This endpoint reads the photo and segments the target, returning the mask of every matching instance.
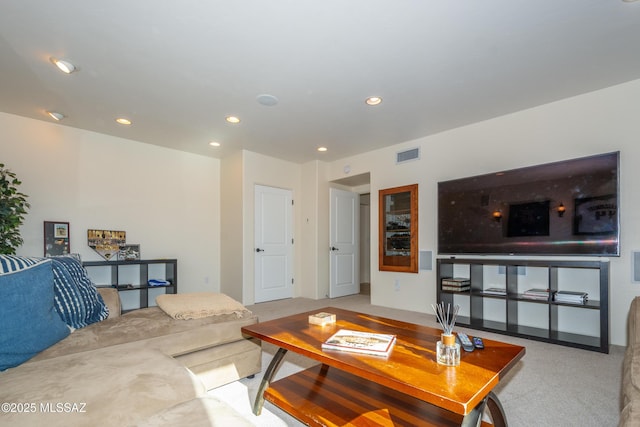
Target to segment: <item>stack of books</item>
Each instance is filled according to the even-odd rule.
[[[470,279],[464,278],[441,278],[441,288],[443,291],[447,291],[462,292],[470,290],[470,283],[471,285]]]
[[[484,288],[483,293],[491,295],[494,295],[505,296],[507,293],[505,288],[495,287],[491,287],[486,289],[485,290]]]
[[[584,292],[564,291],[557,291],[554,295],[554,301],[558,302],[574,304],[583,304],[587,303],[588,299],[588,293]]]
[[[532,288],[524,292],[523,297],[525,298],[539,300],[543,300],[548,301],[549,297],[549,290],[547,289]]]

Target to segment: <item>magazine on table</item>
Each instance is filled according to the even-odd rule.
[[[364,332],[341,329],[324,342],[321,347],[325,350],[333,350],[353,352],[381,356],[387,356],[391,351],[396,341],[396,335]]]

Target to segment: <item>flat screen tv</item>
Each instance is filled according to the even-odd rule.
[[[438,253],[442,255],[462,255],[466,254],[501,255],[619,256],[619,212],[618,208],[619,182],[619,151],[604,154],[446,181],[438,183]]]

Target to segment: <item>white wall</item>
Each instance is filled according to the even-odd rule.
[[[347,164],[351,166],[351,175],[371,172],[371,194],[376,194],[380,189],[415,183],[419,183],[419,245],[421,250],[437,251],[437,182],[450,179],[614,151],[621,151],[620,213],[621,217],[621,257],[611,258],[610,291],[610,334],[612,344],[626,345],[626,319],[631,299],[640,293],[640,283],[632,283],[631,275],[630,251],[640,249],[640,201],[635,187],[640,180],[640,145],[637,140],[640,133],[637,101],[640,97],[640,79],[628,83],[467,126],[350,158],[343,159],[330,163],[329,181],[344,178],[343,166]],[[435,269],[414,274],[404,274],[377,271],[377,244],[371,244],[371,297],[374,304],[430,313],[436,297]],[[421,147],[421,160],[395,165],[395,154],[398,150]],[[371,203],[371,242],[378,242],[377,219],[378,205]],[[396,293],[393,284],[398,278],[401,289]]]
[[[18,254],[43,256],[43,221],[64,221],[70,223],[71,251],[80,254],[84,260],[103,260],[87,244],[87,229],[123,230],[127,232],[127,243],[140,244],[142,259],[165,258],[178,258],[178,292],[219,291],[220,225],[219,216],[219,160],[36,120],[0,113],[0,128],[2,132],[0,147],[0,161],[16,173],[22,181],[21,191],[28,195],[31,207],[21,231],[24,242]]]
[[[221,203],[220,260],[221,270],[220,274],[221,292],[239,301],[243,301],[243,277],[245,273],[243,267],[243,248],[244,234],[243,211],[243,156],[242,151],[238,151],[232,155],[223,159],[221,163],[221,183],[220,187],[221,197]]]
[[[302,180],[301,184],[303,189],[298,207],[300,212],[299,221],[301,225],[301,234],[297,239],[301,248],[301,276],[298,281],[297,287],[301,296],[316,299],[324,297],[320,292],[325,288],[321,283],[322,273],[321,269],[320,254],[322,250],[319,245],[320,219],[325,217],[320,209],[321,197],[320,184],[325,182],[324,175],[326,164],[315,160],[302,165]]]

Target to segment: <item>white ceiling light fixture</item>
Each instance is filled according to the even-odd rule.
[[[127,126],[132,124],[132,121],[126,118],[122,117],[114,119],[116,122],[122,125],[126,125]]]
[[[256,97],[258,103],[265,106],[274,106],[279,102],[278,98],[272,95],[268,94],[262,94]]]
[[[317,150],[319,152],[324,152],[328,151],[327,147],[321,146],[322,147],[318,147]]]
[[[57,121],[61,121],[65,117],[62,113],[51,111],[47,111],[47,114],[52,118]]]
[[[210,143],[209,141],[209,145],[213,147],[220,147],[221,145],[220,143],[215,141],[211,141]]]
[[[234,116],[228,116],[224,119],[228,122],[233,124],[237,124],[240,123],[240,119],[238,117]]]
[[[373,96],[372,97],[368,97],[365,101],[366,104],[372,106],[378,105],[382,102],[382,98],[381,97]]]
[[[71,62],[64,60],[62,60],[52,57],[50,59],[53,64],[57,66],[58,69],[67,74],[70,74],[76,71],[76,67]]]

